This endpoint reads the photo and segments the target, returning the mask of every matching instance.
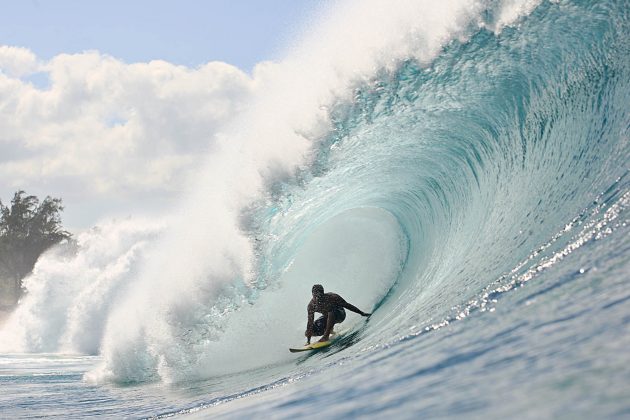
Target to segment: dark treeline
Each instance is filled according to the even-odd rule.
[[[0,199],[0,306],[10,306],[15,304],[22,294],[22,279],[32,271],[37,260],[42,253],[52,246],[60,242],[71,238],[71,234],[62,228],[60,214],[63,210],[61,199],[48,197],[41,201],[35,196],[28,195],[23,191],[17,191],[9,205],[4,205]]]

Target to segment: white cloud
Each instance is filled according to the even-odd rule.
[[[30,74],[37,71],[39,65],[36,56],[29,49],[10,46],[0,46],[0,71],[11,76],[17,77]]]
[[[114,196],[119,208],[121,197],[142,194],[167,194],[182,189],[187,175],[212,146],[214,137],[233,115],[243,111],[255,87],[255,81],[237,68],[221,62],[212,62],[195,69],[160,61],[128,64],[97,52],[59,55],[46,62],[41,62],[28,49],[3,46],[0,50],[0,190],[0,198],[7,201],[15,190],[24,189],[30,193],[50,194],[64,199],[67,208],[92,200],[106,202]],[[41,71],[50,80],[49,87],[38,88],[24,76]]]

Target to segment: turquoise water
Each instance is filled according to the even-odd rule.
[[[473,21],[429,59],[403,58],[392,67],[378,67],[369,78],[353,82],[351,95],[339,95],[326,109],[330,127],[315,143],[310,161],[291,176],[273,176],[262,199],[252,200],[239,211],[238,227],[251,246],[248,270],[234,272],[230,267],[241,264],[238,240],[213,257],[188,250],[185,261],[210,260],[211,270],[191,265],[162,266],[151,253],[126,255],[127,269],[94,283],[85,279],[76,289],[83,293],[79,303],[55,292],[45,261],[33,281],[32,299],[22,304],[19,321],[10,320],[2,333],[7,341],[16,322],[28,326],[18,349],[8,349],[0,358],[1,417],[57,416],[62,417],[273,417],[370,417],[619,418],[630,416],[630,321],[628,281],[630,274],[630,140],[630,15],[626,1],[545,1],[499,31],[488,30],[499,18],[500,2],[486,2]],[[328,350],[308,355],[292,355],[285,349],[301,343],[311,284],[318,283],[374,315],[367,321],[350,313],[343,325],[344,339]],[[133,281],[144,272],[180,273],[183,283],[170,290],[172,300],[152,300],[146,283]],[[125,237],[153,237],[154,229],[127,227]],[[222,230],[213,228],[206,239],[218,238]],[[201,273],[202,281],[186,282]]]

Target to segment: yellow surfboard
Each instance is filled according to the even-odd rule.
[[[289,348],[289,352],[297,352],[310,351],[319,349],[324,348],[329,346],[345,332],[343,331],[339,332],[335,331],[330,332],[329,341],[321,342],[317,341],[313,343],[304,345],[305,346],[294,348]]]
[[[319,342],[319,341],[296,348],[289,348],[290,353],[291,352],[299,352],[315,350],[330,346],[332,344],[332,340],[330,340],[323,342]]]

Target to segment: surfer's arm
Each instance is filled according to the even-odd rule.
[[[366,313],[362,311],[353,305],[349,303],[344,300],[342,306],[347,309],[358,314],[362,316],[366,316],[366,317],[371,315],[370,313]]]
[[[312,337],[314,318],[314,310],[311,304],[309,303],[307,310],[308,314],[307,327],[305,333],[306,338],[307,336],[307,344],[310,344],[311,337]]]
[[[371,313],[366,313],[362,311],[353,305],[349,303],[343,298],[340,296],[335,294],[330,294],[335,296],[333,296],[333,298],[335,303],[340,306],[358,314],[366,317],[371,315]]]

